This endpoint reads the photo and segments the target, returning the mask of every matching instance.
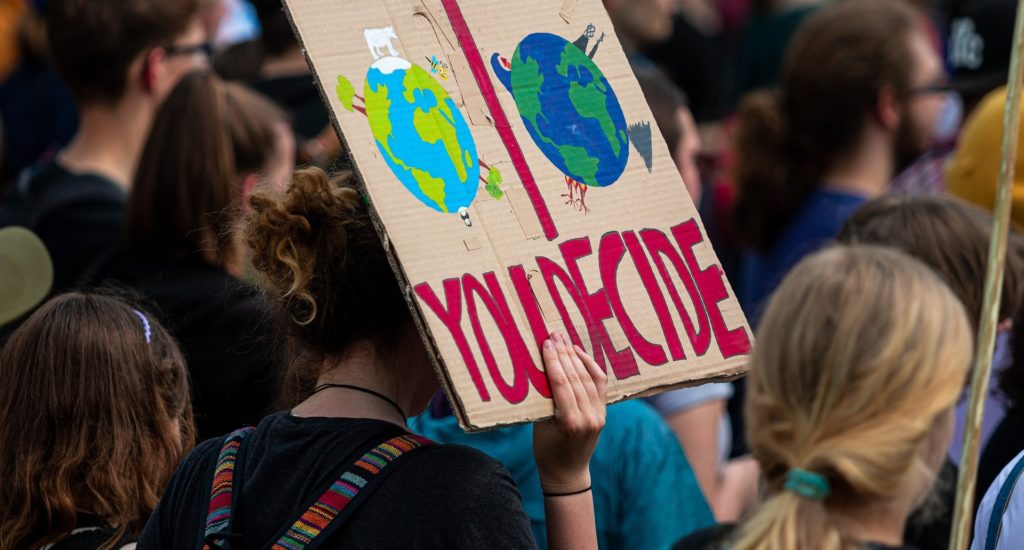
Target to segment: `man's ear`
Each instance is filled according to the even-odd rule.
[[[166,53],[163,48],[158,47],[147,51],[143,55],[141,59],[141,66],[138,77],[139,84],[144,91],[148,93],[153,93],[158,89],[159,83],[163,76],[163,61],[166,57]]]
[[[260,174],[253,172],[245,176],[242,180],[241,186],[242,196],[242,207],[243,211],[248,211],[249,207],[249,200],[253,192],[261,181],[261,177]]]
[[[890,130],[895,130],[900,124],[902,113],[899,102],[890,86],[886,85],[879,92],[875,111],[875,117],[878,123],[883,129]]]

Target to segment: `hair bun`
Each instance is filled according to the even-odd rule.
[[[353,227],[366,225],[369,221],[367,214],[360,209],[360,195],[349,184],[351,173],[344,173],[332,182],[320,168],[307,168],[296,172],[286,193],[262,191],[252,195],[251,204],[254,212],[247,231],[247,241],[253,252],[252,263],[263,279],[265,285],[283,304],[290,318],[300,325],[308,325],[316,319],[319,309],[318,298],[324,295],[316,286],[330,283],[330,278],[319,272],[325,267],[317,263],[327,259],[344,258],[348,245],[349,232]]]
[[[248,243],[253,251],[253,266],[260,274],[264,286],[285,318],[293,359],[286,380],[285,394],[292,406],[312,390],[326,359],[343,354],[356,342],[367,342],[383,353],[394,351],[413,325],[409,307],[384,246],[349,172],[330,180],[322,170],[313,168],[297,171],[286,194],[262,192],[252,197],[253,216],[248,229]]]
[[[783,111],[783,99],[779,90],[762,90],[748,94],[742,99],[737,116],[736,148],[739,159],[735,174],[738,190],[733,216],[737,231],[745,244],[764,249],[770,247],[781,228],[773,220],[777,217],[785,218],[794,207],[790,195],[798,192],[787,188],[790,183],[790,163],[786,160],[790,154],[791,138],[787,121]]]

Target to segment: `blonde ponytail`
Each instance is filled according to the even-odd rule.
[[[824,549],[831,550],[853,548],[858,541],[840,529],[835,519],[836,510],[885,502],[908,490],[922,497],[935,474],[924,466],[938,419],[953,405],[963,389],[973,343],[963,306],[942,281],[921,263],[895,250],[865,246],[837,246],[805,259],[788,275],[772,298],[762,320],[749,378],[746,409],[748,437],[754,454],[762,468],[767,491],[772,495],[742,528],[734,550]],[[786,479],[795,468],[822,476],[832,490],[820,500],[785,490]]]

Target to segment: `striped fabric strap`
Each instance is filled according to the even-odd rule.
[[[309,547],[316,538],[321,535],[352,501],[370,482],[374,478],[400,457],[416,449],[434,444],[428,439],[414,435],[403,435],[389,440],[368,451],[351,467],[347,469],[289,529],[273,546],[273,550],[303,550]]]
[[[229,526],[232,509],[234,472],[238,453],[242,440],[256,428],[250,426],[235,431],[226,436],[218,458],[212,485],[204,539],[204,550],[221,547],[225,541],[222,537],[215,536],[221,533]]]

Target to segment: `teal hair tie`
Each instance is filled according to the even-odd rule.
[[[809,471],[797,468],[791,468],[787,474],[786,481],[784,485],[784,489],[791,492],[809,499],[817,501],[822,501],[830,494],[830,485],[827,479],[822,475]]]

